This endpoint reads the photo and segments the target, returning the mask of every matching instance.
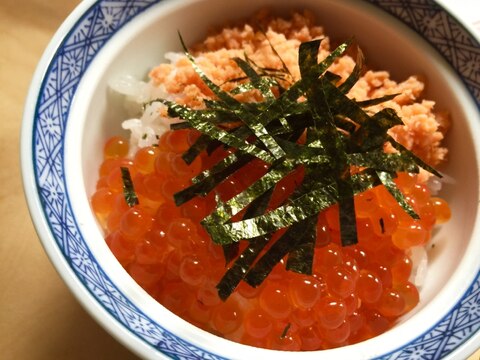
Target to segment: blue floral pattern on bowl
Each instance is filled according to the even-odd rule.
[[[76,275],[97,301],[120,323],[138,337],[165,355],[179,359],[222,359],[216,355],[190,344],[166,330],[142,313],[116,286],[93,257],[78,228],[70,205],[64,177],[64,162],[63,137],[69,113],[69,107],[81,78],[95,56],[116,32],[130,20],[162,0],[101,0],[89,8],[65,37],[57,50],[43,79],[34,118],[33,159],[37,189],[42,204],[44,215],[60,250]],[[480,105],[480,45],[455,19],[431,0],[365,0],[391,14],[415,30],[438,50],[460,75],[476,102]],[[445,357],[463,344],[480,329],[480,272],[475,280],[454,308],[430,330],[403,347],[391,353],[382,355],[377,359],[436,359]]]

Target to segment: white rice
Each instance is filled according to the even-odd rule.
[[[166,92],[163,86],[154,86],[150,83],[139,80],[130,75],[123,75],[110,81],[109,86],[113,91],[125,97],[124,102],[125,112],[133,117],[122,122],[122,128],[130,131],[130,148],[128,156],[132,158],[139,148],[150,146],[158,143],[160,136],[169,129],[172,119],[159,114],[166,113],[166,106],[158,102],[148,103],[153,100],[161,98],[171,100],[175,100],[170,94]]]

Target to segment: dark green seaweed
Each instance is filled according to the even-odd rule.
[[[192,179],[192,185],[173,195],[178,206],[197,196],[205,196],[226,179],[255,159],[261,159],[270,169],[248,188],[224,203],[217,196],[217,207],[200,222],[215,243],[223,246],[227,269],[217,288],[221,299],[227,299],[242,280],[255,287],[259,285],[280,261],[286,260],[286,269],[311,275],[316,237],[316,226],[319,213],[338,203],[341,241],[344,246],[356,244],[357,236],[354,195],[383,184],[404,210],[415,220],[418,216],[394,182],[397,172],[418,173],[421,167],[437,176],[442,175],[389,136],[388,129],[404,123],[393,109],[385,108],[375,113],[364,109],[393,99],[398,93],[364,101],[357,101],[348,97],[348,93],[362,75],[364,63],[363,52],[358,48],[356,64],[351,74],[344,80],[327,69],[344,54],[353,41],[342,43],[322,61],[317,61],[321,40],[314,40],[300,44],[298,58],[301,78],[282,89],[279,81],[292,78],[282,59],[283,68],[279,69],[261,68],[246,56],[233,59],[246,76],[231,80],[237,84],[231,93],[211,81],[199,67],[184,45],[185,53],[198,75],[214,94],[214,98],[205,101],[205,109],[193,109],[162,99],[156,99],[168,107],[169,113],[185,122],[172,125],[172,130],[194,128],[202,134],[183,155],[184,162],[190,163],[203,152],[211,153],[221,147],[229,150],[228,156]],[[290,196],[276,208],[270,209],[268,205],[277,183],[302,166],[306,174]],[[258,91],[263,100],[255,103],[240,103],[234,95],[248,91]],[[388,142],[396,149],[396,153],[385,153],[384,146]],[[239,241],[248,241],[246,248],[240,254]],[[241,219],[233,217],[242,211],[246,211]],[[281,94],[276,97],[272,88],[277,88]],[[306,134],[304,143],[298,141],[302,134]],[[273,56],[279,56],[272,45]],[[281,229],[283,235],[273,237]]]

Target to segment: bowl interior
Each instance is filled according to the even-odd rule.
[[[427,278],[421,292],[421,304],[397,326],[382,336],[354,346],[366,357],[389,352],[407,343],[433,326],[459,299],[478,272],[478,262],[472,254],[480,252],[476,226],[478,211],[478,148],[472,135],[478,133],[480,121],[477,107],[454,70],[426,42],[410,29],[367,3],[356,1],[296,1],[294,8],[288,0],[266,0],[230,2],[228,8],[222,0],[181,1],[164,1],[139,15],[113,36],[92,62],[78,87],[71,107],[65,140],[65,170],[71,203],[81,231],[93,255],[104,270],[130,300],[155,321],[187,341],[225,355],[232,351],[240,351],[246,355],[251,349],[222,340],[197,329],[165,310],[138,287],[116,261],[107,247],[90,209],[88,200],[94,190],[104,142],[110,136],[121,132],[121,121],[127,117],[122,105],[122,99],[111,92],[108,87],[109,80],[123,74],[128,74],[144,80],[149,69],[164,60],[164,52],[181,50],[177,33],[178,29],[189,44],[202,39],[211,24],[220,25],[226,20],[245,18],[263,6],[270,6],[281,14],[293,9],[311,9],[316,15],[318,24],[323,25],[332,39],[343,40],[354,36],[367,57],[367,65],[374,69],[390,71],[394,80],[401,80],[412,74],[422,74],[428,79],[425,98],[436,100],[438,110],[448,110],[452,118],[452,126],[447,141],[449,149],[449,161],[441,170],[454,180],[444,184],[441,195],[449,200],[453,215],[453,219],[434,234],[433,247],[429,247],[429,268]],[[330,351],[333,359],[353,346]],[[223,341],[221,349],[213,343]]]

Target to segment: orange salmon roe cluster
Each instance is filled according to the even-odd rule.
[[[419,291],[410,281],[412,262],[409,256],[409,248],[425,245],[430,239],[432,227],[449,219],[450,211],[446,201],[430,195],[428,188],[413,175],[399,174],[396,182],[421,219],[416,221],[406,214],[384,187],[380,186],[357,195],[355,199],[359,244],[342,248],[340,241],[338,206],[333,206],[319,215],[312,276],[286,271],[282,260],[262,284],[254,289],[242,281],[234,293],[224,302],[218,297],[216,286],[226,270],[222,248],[214,244],[200,224],[200,220],[215,208],[215,200],[212,193],[204,198],[196,198],[179,207],[173,203],[173,194],[189,185],[190,179],[204,169],[209,168],[228,154],[222,148],[209,156],[203,154],[187,167],[180,155],[191,146],[198,134],[191,130],[166,131],[156,146],[141,148],[132,159],[127,158],[128,141],[121,137],[113,137],[106,142],[96,190],[91,199],[92,207],[106,234],[106,242],[118,260],[139,285],[169,310],[200,328],[234,341],[258,347],[293,351],[326,349],[356,343],[380,334],[394,325],[398,318],[414,308],[419,302]],[[215,189],[223,202],[240,192],[266,172],[267,167],[255,159]],[[273,209],[286,199],[303,175],[298,171],[277,184],[270,205]],[[130,208],[125,201],[120,167],[128,167],[140,203]]]

